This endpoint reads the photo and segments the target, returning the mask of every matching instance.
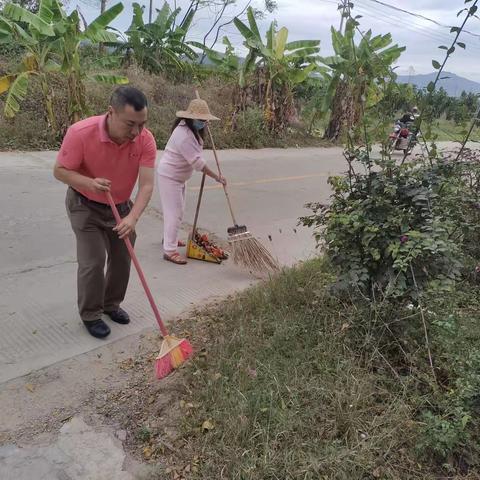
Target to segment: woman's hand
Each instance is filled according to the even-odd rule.
[[[224,186],[228,185],[226,180],[222,175],[218,174],[218,175],[207,166],[205,166],[202,171],[203,173],[207,175],[213,179],[217,182],[222,184]]]

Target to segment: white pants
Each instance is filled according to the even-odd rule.
[[[157,183],[160,195],[164,221],[164,243],[163,247],[166,254],[171,254],[177,251],[178,243],[178,233],[182,223],[185,209],[186,187],[184,182],[179,182],[157,174]]]

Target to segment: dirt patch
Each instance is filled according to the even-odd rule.
[[[168,478],[179,479],[186,478],[197,471],[201,460],[200,456],[191,454],[183,427],[187,419],[192,416],[199,406],[191,401],[191,392],[186,373],[196,375],[196,361],[204,359],[207,354],[205,347],[207,336],[202,332],[204,324],[196,322],[202,315],[202,310],[195,310],[186,317],[175,321],[176,332],[179,336],[188,338],[192,341],[195,351],[195,359],[185,364],[182,368],[160,381],[155,378],[153,368],[161,340],[157,334],[151,335],[142,342],[142,348],[136,355],[119,362],[119,370],[128,373],[126,380],[121,386],[92,394],[90,413],[100,417],[103,424],[117,428],[121,427],[125,446],[129,454],[136,460],[156,466],[159,475],[169,475]],[[208,423],[197,426],[208,431]]]
[[[182,478],[183,473],[196,470],[197,458],[183,458],[182,453],[186,441],[181,437],[181,428],[185,419],[197,406],[189,402],[189,390],[184,378],[184,369],[196,368],[191,362],[165,379],[158,381],[154,375],[154,362],[159,350],[161,339],[156,331],[149,331],[103,347],[99,349],[4,384],[0,393],[0,445],[13,444],[20,446],[32,445],[40,438],[44,441],[53,440],[62,426],[74,416],[81,415],[87,424],[99,429],[108,429],[123,443],[129,461],[136,465],[143,463],[153,467],[148,470],[149,480],[153,480],[157,475],[171,474],[172,478]],[[195,311],[184,318],[175,321],[175,333],[180,336],[191,337],[195,321],[199,314]],[[204,355],[201,333],[196,330],[194,348],[198,357]]]

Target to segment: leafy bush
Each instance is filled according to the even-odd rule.
[[[315,227],[318,242],[324,241],[327,255],[339,271],[338,288],[343,289],[354,288],[373,298],[377,295],[415,297],[420,289],[431,286],[442,289],[449,288],[462,271],[462,262],[466,262],[465,253],[475,254],[471,247],[477,244],[473,237],[478,233],[478,214],[471,206],[478,202],[478,162],[455,162],[448,156],[434,160],[420,159],[406,163],[398,164],[388,159],[371,160],[367,152],[358,150],[347,155],[349,170],[344,177],[332,177],[329,181],[333,191],[331,205],[308,204],[314,213],[301,219],[303,225]],[[357,165],[364,168],[364,173],[354,170]]]

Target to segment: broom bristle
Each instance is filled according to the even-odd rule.
[[[189,358],[190,358],[193,352],[193,348],[190,343],[185,339],[178,339],[171,336],[167,336],[162,343],[160,352],[156,360],[156,375],[158,379],[166,377],[175,369],[179,367]]]
[[[262,273],[266,271],[278,271],[280,268],[278,262],[274,259],[270,253],[249,231],[236,235],[232,235],[229,239],[231,247],[231,253],[235,264],[239,264],[254,271]]]

